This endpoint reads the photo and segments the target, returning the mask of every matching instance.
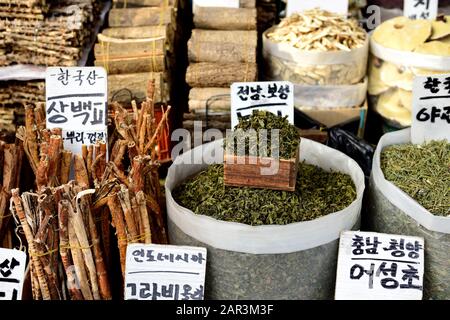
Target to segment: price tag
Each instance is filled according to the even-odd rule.
[[[64,148],[76,154],[80,154],[82,144],[89,145],[95,144],[99,140],[107,141],[107,78],[106,71],[100,67],[51,67],[46,69],[46,123],[48,129],[57,128],[62,128],[63,132]]]
[[[405,16],[411,19],[424,19],[435,20],[438,14],[438,0],[404,0],[404,16]]]
[[[432,140],[441,140],[446,139],[450,142],[450,74],[444,74],[442,75],[435,75],[419,77],[415,77],[413,88],[413,108],[411,134],[411,141],[415,144],[420,144]]]
[[[421,300],[423,293],[424,256],[424,238],[406,236],[354,231],[341,232],[338,261],[335,300]]]
[[[346,15],[348,14],[349,0],[335,0],[331,1],[315,0],[288,0],[287,7],[287,17],[294,13],[308,10],[318,8],[339,14]]]
[[[207,253],[206,248],[163,245],[154,245],[132,244],[127,247],[125,279],[125,300],[203,300]]]
[[[232,8],[239,8],[240,6],[240,1],[238,0],[193,0],[193,6],[205,7],[213,7]]]
[[[244,117],[252,114],[253,110],[262,110],[269,111],[280,116],[288,116],[289,123],[294,124],[294,90],[292,82],[282,81],[270,81],[266,82],[251,82],[233,83],[231,87],[231,115],[232,129],[239,123],[239,117]]]
[[[0,300],[21,300],[22,296],[22,290],[24,281],[26,262],[26,254],[22,251],[0,248]]]

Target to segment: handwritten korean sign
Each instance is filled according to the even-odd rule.
[[[341,233],[338,262],[335,299],[340,300],[418,300],[422,299],[424,266],[424,242],[423,238],[367,232],[349,231]]]
[[[239,8],[240,4],[239,5],[240,0],[193,0],[193,6],[208,7],[221,7],[226,8],[224,7],[231,8]]]
[[[55,128],[63,128],[64,148],[80,155],[82,144],[90,145],[94,144],[99,140],[107,141],[107,78],[106,71],[100,67],[49,67],[46,72],[46,121],[48,129]]]
[[[315,0],[288,0],[287,7],[287,17],[294,13],[308,10],[318,8],[328,11],[333,12],[338,14],[347,15],[348,11],[349,4],[349,0],[335,0],[331,1]]]
[[[22,294],[22,289],[24,280],[26,261],[26,254],[22,251],[0,248],[0,300],[21,300]]]
[[[404,16],[405,16],[411,19],[424,19],[435,20],[438,14],[438,0],[404,0]]]
[[[411,133],[411,139],[413,144],[420,144],[432,140],[441,140],[446,139],[450,142],[450,73],[443,75],[436,75],[421,77],[416,77],[414,81],[413,92],[413,115]]]
[[[231,115],[232,129],[239,123],[239,117],[244,117],[252,114],[253,110],[262,110],[269,111],[280,116],[288,116],[288,120],[292,125],[294,122],[294,89],[292,83],[284,81],[271,81],[267,82],[251,82],[233,83],[231,87]]]
[[[206,267],[207,252],[205,248],[162,245],[153,245],[133,244],[128,246],[127,250],[125,280],[125,300],[203,300],[204,296],[204,286]]]

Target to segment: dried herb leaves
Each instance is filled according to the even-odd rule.
[[[327,172],[322,169],[302,162],[299,166],[296,191],[290,192],[247,188],[225,187],[223,180],[223,165],[212,165],[194,177],[177,186],[173,192],[173,197],[178,204],[191,210],[196,214],[207,215],[219,220],[242,223],[250,225],[284,225],[297,222],[313,220],[322,216],[339,211],[349,206],[356,198],[356,188],[350,176],[337,172]]]
[[[272,151],[278,148],[279,158],[284,159],[291,159],[295,157],[300,141],[300,135],[296,127],[290,124],[286,117],[280,117],[270,112],[258,110],[254,110],[250,117],[243,117],[239,119],[239,123],[235,127],[231,135],[227,136],[226,143],[227,152],[231,154],[241,155],[239,152],[240,148],[245,148],[245,155],[277,157]],[[272,136],[273,130],[279,130],[278,142],[271,140],[277,136]],[[264,137],[262,130],[267,130],[267,133]],[[266,136],[267,139],[266,143],[262,143]],[[251,129],[253,129],[254,137],[251,133]]]
[[[390,181],[414,199],[430,212],[436,215],[443,216],[450,216],[450,143],[443,141],[434,141],[421,145],[417,145],[407,144],[390,146],[384,149],[381,155],[381,168],[387,180]]]

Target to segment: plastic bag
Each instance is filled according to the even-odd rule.
[[[367,40],[363,47],[348,51],[331,51],[327,52],[301,51],[287,44],[275,42],[267,38],[267,34],[271,32],[271,28],[263,33],[263,53],[265,65],[265,78],[272,80],[289,81],[301,85],[340,85],[357,84],[365,77],[368,57],[369,41]]]
[[[329,130],[328,146],[338,150],[344,153],[356,161],[362,169],[366,177],[369,177],[372,169],[372,160],[374,153],[374,148],[369,144],[361,139],[357,138],[354,134],[340,128],[333,128]]]
[[[236,223],[221,221],[206,216],[196,215],[191,211],[178,205],[173,198],[171,192],[175,187],[187,178],[204,169],[210,164],[223,162],[222,140],[198,147],[178,157],[169,170],[166,182],[166,196],[170,239],[172,244],[207,246],[208,252],[207,298],[216,299],[293,299],[327,299],[333,297],[336,258],[339,235],[341,231],[359,227],[361,206],[364,189],[364,175],[357,163],[340,152],[306,139],[302,139],[300,147],[301,161],[305,160],[327,170],[334,170],[349,174],[355,183],[357,194],[356,200],[346,209],[314,220],[282,226],[269,225],[265,226],[252,226]],[[192,159],[203,160],[197,164],[183,164]]]
[[[448,271],[450,267],[450,217],[443,217],[435,216],[408,195],[384,178],[380,165],[380,158],[381,152],[386,146],[398,144],[410,143],[410,129],[406,129],[384,135],[380,141],[374,156],[372,174],[370,179],[369,196],[369,216],[371,228],[377,232],[418,236],[425,238],[425,274],[424,297],[434,299],[450,299],[450,275]]]
[[[294,84],[294,102],[297,107],[330,108],[349,107],[361,106],[366,100],[367,87],[368,82],[366,77],[363,82],[353,85],[335,85],[315,86]]]
[[[450,72],[450,57],[441,56],[396,50],[384,47],[371,39],[371,52],[372,56],[369,60],[369,82],[368,91],[374,110],[390,123],[391,127],[404,128],[411,125],[412,111],[412,90],[414,77],[432,74],[441,74]]]

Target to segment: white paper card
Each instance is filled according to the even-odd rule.
[[[205,7],[209,7],[238,8],[240,7],[240,1],[238,0],[193,0],[193,6]]]
[[[447,139],[450,143],[450,74],[443,74],[441,75],[435,75],[419,77],[415,77],[413,88],[413,111],[412,116],[411,139],[412,143],[419,144],[432,140],[440,140]]]
[[[438,0],[404,0],[404,16],[405,16],[411,19],[424,19],[435,20],[438,14]]]
[[[99,140],[107,141],[107,75],[105,70],[101,67],[51,67],[46,69],[46,123],[48,129],[57,128],[63,128],[64,148],[76,154],[80,154],[82,145],[90,145],[94,144]]]
[[[294,13],[308,10],[316,8],[320,8],[321,9],[339,14],[346,15],[348,14],[349,0],[334,0],[330,1],[316,0],[288,0],[287,7],[287,17]]]
[[[21,300],[25,273],[26,263],[26,253],[22,251],[0,248],[0,300]]]
[[[424,242],[423,238],[398,235],[383,234],[370,232],[348,231],[341,233],[339,248],[335,300],[422,300],[423,288],[424,260]]]
[[[203,300],[207,253],[206,248],[163,245],[158,245],[130,244],[127,248],[125,279],[125,300]]]
[[[251,82],[233,83],[231,87],[231,114],[232,130],[239,123],[239,117],[244,117],[252,114],[253,110],[262,110],[269,111],[280,116],[287,116],[290,123],[294,125],[294,90],[292,82],[282,81],[270,81],[266,82]]]

